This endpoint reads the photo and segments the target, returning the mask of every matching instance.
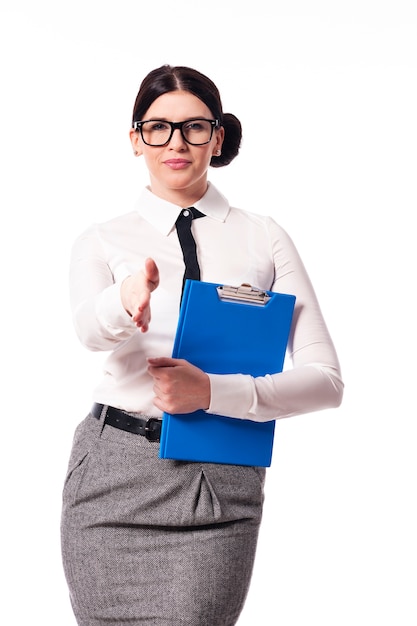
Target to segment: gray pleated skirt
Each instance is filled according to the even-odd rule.
[[[63,495],[62,528],[62,556],[74,612],[79,626],[144,626],[232,626],[236,623],[245,601],[252,572],[263,505],[265,470],[261,468],[171,461],[158,459],[159,444],[149,442],[143,437],[112,428],[89,415],[76,429]]]

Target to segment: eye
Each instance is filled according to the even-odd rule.
[[[158,120],[156,120],[148,123],[147,128],[152,131],[164,131],[171,128],[170,127],[166,122]]]
[[[185,130],[190,131],[199,131],[205,129],[205,124],[204,120],[194,120],[187,122],[185,125]]]

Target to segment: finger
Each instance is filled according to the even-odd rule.
[[[142,332],[147,332],[147,331],[149,327],[150,320],[150,316],[146,318],[142,315],[140,311],[136,314],[136,315],[132,317],[132,319],[138,329]]]

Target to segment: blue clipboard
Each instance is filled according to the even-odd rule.
[[[295,303],[295,296],[256,289],[248,285],[233,287],[200,281],[186,280],[172,356],[185,359],[208,373],[219,374],[242,373],[257,377],[282,371]],[[188,414],[163,414],[163,419],[159,455],[163,459],[270,467],[271,463],[274,437],[275,421],[259,422],[211,414],[199,410]]]

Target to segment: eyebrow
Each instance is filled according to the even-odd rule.
[[[201,115],[197,116],[192,116],[178,122],[174,122],[173,120],[169,120],[168,118],[164,117],[152,117],[144,121],[164,121],[168,122],[177,123],[195,120],[202,119],[209,119]]]

